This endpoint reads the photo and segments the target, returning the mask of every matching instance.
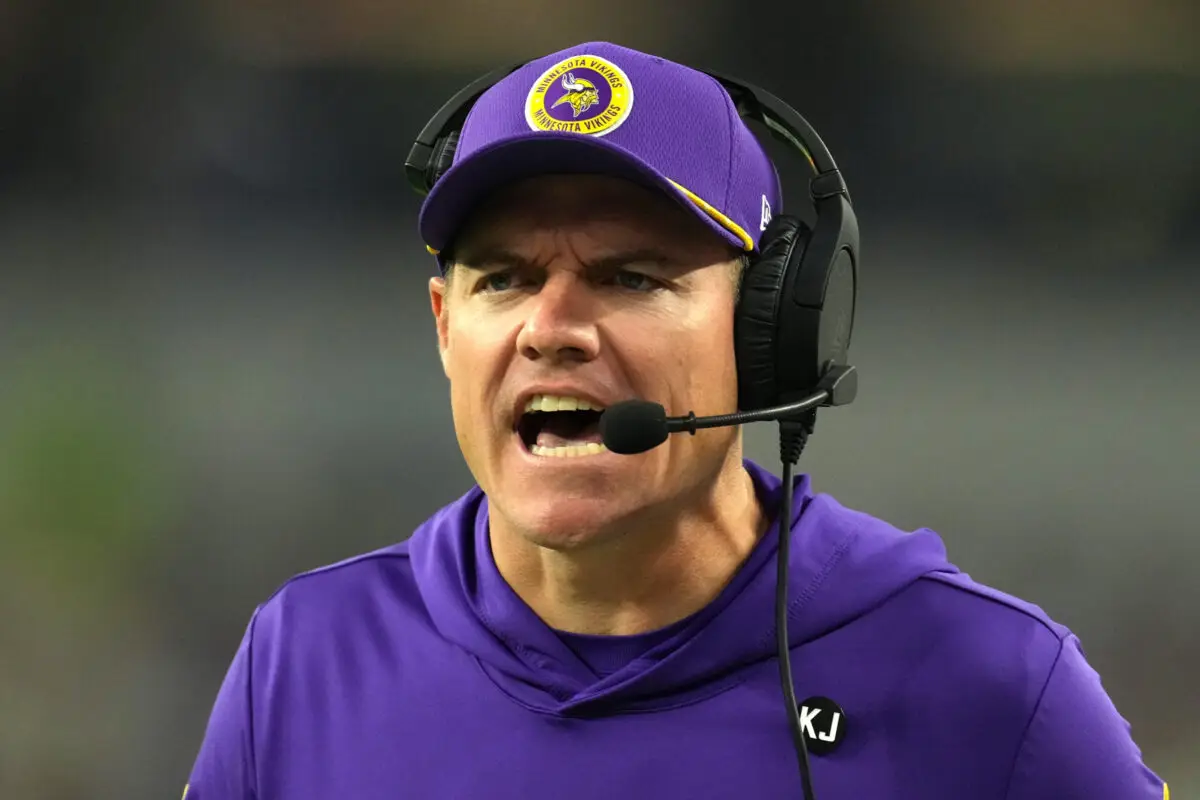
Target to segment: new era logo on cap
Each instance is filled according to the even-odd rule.
[[[472,210],[493,191],[507,183],[543,173],[598,173],[628,179],[660,190],[673,197],[734,246],[747,251],[755,249],[771,210],[781,203],[778,174],[758,141],[739,116],[724,88],[713,77],[674,62],[609,43],[591,42],[538,59],[514,71],[481,95],[464,122],[452,166],[427,195],[419,221],[421,235],[432,251],[446,250]]]

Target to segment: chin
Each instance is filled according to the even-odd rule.
[[[624,504],[609,495],[593,493],[566,493],[559,490],[553,492],[531,493],[499,503],[507,520],[524,539],[546,549],[565,551],[582,548],[619,534],[622,519],[635,511],[638,504],[629,497]]]

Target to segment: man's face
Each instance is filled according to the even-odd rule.
[[[509,186],[476,212],[455,243],[452,280],[432,279],[430,289],[443,365],[450,382],[453,418],[461,451],[493,510],[530,541],[556,550],[577,547],[620,533],[622,521],[643,512],[668,514],[708,489],[724,466],[741,461],[737,429],[713,429],[671,436],[665,444],[640,455],[620,455],[598,448],[597,413],[577,410],[581,403],[598,410],[633,397],[661,403],[669,415],[728,413],[736,409],[737,387],[733,337],[735,251],[670,199],[630,183],[601,176],[544,176]]]

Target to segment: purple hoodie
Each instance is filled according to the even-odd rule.
[[[801,798],[801,786],[778,681],[773,625],[776,532],[768,531],[722,593],[707,608],[661,631],[634,637],[568,637],[547,627],[508,587],[490,558],[487,499],[477,487],[432,516],[404,543],[296,576],[256,610],[222,686],[185,794],[186,800],[377,800],[452,798],[543,800]],[[1168,789],[1143,763],[1129,731],[1071,633],[1034,606],[975,583],[949,563],[940,537],[926,529],[908,533],[814,492],[804,475],[796,482],[790,566],[790,637],[797,698],[810,699],[805,715],[814,788],[818,799],[1161,800]],[[778,477],[746,461],[766,509],[777,508],[781,489]]]

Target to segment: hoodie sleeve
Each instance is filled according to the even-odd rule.
[[[257,609],[250,622],[217,694],[200,748],[183,794],[183,800],[255,800],[255,769],[252,731],[251,670],[254,629],[258,613]]]
[[[1077,637],[1069,635],[1062,641],[1061,648],[1020,746],[1006,800],[1060,800],[1067,797],[1083,797],[1098,800],[1170,800],[1167,785],[1143,763],[1140,751],[1132,739],[1128,722],[1122,718],[1103,688],[1098,673],[1087,663]]]

